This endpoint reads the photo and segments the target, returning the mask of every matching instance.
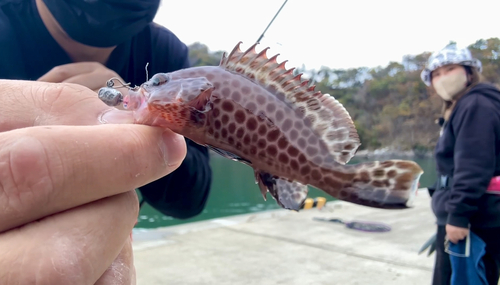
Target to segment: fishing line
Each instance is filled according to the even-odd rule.
[[[260,43],[260,41],[264,36],[265,33],[268,29],[275,19],[287,2],[289,0],[285,0],[281,7],[280,8],[272,19],[268,25],[265,29],[263,33],[260,36],[256,42],[256,43]]]

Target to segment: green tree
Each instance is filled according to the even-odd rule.
[[[192,44],[188,47],[189,49],[189,58],[192,66],[215,66],[219,65],[223,53],[222,51],[210,52],[207,46],[198,42]]]

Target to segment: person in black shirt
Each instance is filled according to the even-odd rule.
[[[0,79],[15,79],[73,83],[81,84],[95,91],[104,86],[106,81],[112,77],[117,77],[133,86],[146,82],[146,64],[149,76],[161,72],[168,72],[189,67],[188,48],[171,31],[152,22],[159,6],[160,0],[106,0],[94,1],[72,0],[0,0]],[[181,166],[173,173],[139,188],[143,199],[165,215],[180,219],[190,218],[200,213],[205,206],[210,190],[212,174],[209,162],[209,154],[206,148],[186,139],[187,147],[187,155]]]
[[[432,91],[443,99],[444,103],[441,134],[435,149],[435,156],[439,178],[432,193],[432,209],[437,219],[436,256],[433,279],[433,285],[450,284],[453,273],[449,255],[445,249],[445,238],[455,245],[472,233],[486,243],[485,253],[482,259],[488,284],[497,284],[499,279],[500,259],[500,243],[497,238],[500,234],[500,194],[491,194],[489,186],[493,178],[500,175],[500,91],[492,85],[484,82],[481,75],[482,66],[480,61],[472,57],[470,51],[465,48],[459,48],[455,45],[450,45],[432,54],[426,67],[421,74],[422,80],[430,87]],[[460,280],[460,272],[454,272]]]
[[[189,66],[187,47],[170,31],[151,22],[159,6],[159,0],[101,0],[95,1],[73,0],[0,0],[0,80],[0,142],[0,157],[9,157],[0,167],[0,209],[0,253],[0,263],[7,275],[0,273],[0,283],[101,284],[128,284],[135,283],[130,232],[137,218],[139,205],[133,188],[138,187],[145,201],[166,215],[178,218],[188,218],[200,213],[206,202],[210,190],[211,176],[207,149],[167,131],[162,134],[155,128],[130,124],[130,112],[118,110],[112,112],[94,93],[112,76],[137,86],[146,81],[146,64],[150,75],[160,72],[168,72]],[[16,261],[27,251],[30,257],[21,264]],[[109,123],[119,124],[98,126],[100,115]],[[26,142],[40,143],[43,148],[31,148]]]

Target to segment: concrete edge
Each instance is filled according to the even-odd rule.
[[[242,214],[199,221],[184,224],[148,229],[150,228],[133,228],[133,250],[139,250],[164,245],[170,243],[168,237],[187,234],[225,227],[230,227],[235,225],[254,222],[282,217],[291,215],[300,214],[300,212],[298,212],[282,209],[277,209],[273,210],[268,210],[260,212]],[[332,212],[340,209],[345,205],[351,205],[351,203],[338,200],[327,202],[320,211],[316,208],[310,209],[322,212]],[[420,188],[416,191],[421,192],[427,191],[427,188]]]

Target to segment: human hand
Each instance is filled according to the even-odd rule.
[[[92,92],[87,88],[74,84],[51,84],[40,82],[0,80],[0,84],[2,95],[0,98],[0,132],[21,128],[36,126],[59,125],[94,125],[108,122],[115,123],[133,123],[133,117],[131,112],[124,112],[106,105]]]
[[[117,73],[98,62],[77,62],[75,63],[71,63],[54,67],[44,75],[37,80],[38,81],[56,83],[73,83],[82,85],[96,92],[102,87],[106,87],[106,81],[113,77],[117,78],[123,82],[123,80]],[[124,87],[115,87],[115,88],[122,92],[124,96],[128,93],[128,89]]]
[[[469,231],[469,229],[467,228],[458,227],[448,224],[447,224],[445,228],[446,230],[446,236],[451,242],[455,244],[459,242],[459,241],[463,239],[468,235]]]
[[[89,89],[76,85],[0,80],[0,170],[0,269],[0,283],[22,283],[77,284],[130,284],[135,282],[131,247],[129,235],[137,219],[138,205],[134,189],[166,175],[178,167],[184,158],[186,148],[184,138],[171,132],[152,127],[129,124],[107,124],[112,122],[125,123],[132,121],[130,112],[116,110],[105,105]]]

